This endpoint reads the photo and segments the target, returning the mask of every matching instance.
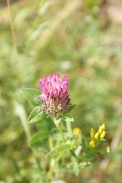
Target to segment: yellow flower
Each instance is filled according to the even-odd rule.
[[[104,130],[100,136],[101,139],[105,139],[104,138],[106,134],[106,132]]]
[[[93,140],[91,140],[89,146],[90,144],[90,147],[94,148],[95,146],[95,141]]]
[[[94,137],[95,137],[95,140],[98,140],[99,136],[99,132],[97,132]]]
[[[105,131],[105,124],[102,124],[99,128],[98,130],[101,135],[104,129]]]
[[[74,136],[78,136],[81,135],[81,129],[77,127],[73,129],[73,134]]]
[[[91,138],[93,139],[94,137],[95,132],[93,128],[91,128],[90,133]]]
[[[82,133],[80,128],[77,127],[73,129],[73,140],[71,148],[74,149],[80,144],[82,144]]]
[[[102,130],[105,130],[105,124],[102,124],[101,126]]]

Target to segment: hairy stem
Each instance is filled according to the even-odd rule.
[[[58,125],[58,128],[60,132],[62,139],[63,144],[65,141],[63,132],[62,128],[62,124],[60,122]]]
[[[72,137],[72,133],[71,122],[70,121],[66,121],[66,125],[68,133],[69,138],[71,139]]]

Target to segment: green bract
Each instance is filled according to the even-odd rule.
[[[29,116],[28,121],[30,123],[36,122],[41,120],[42,118],[46,116],[46,114],[42,111],[42,107],[40,106],[36,106],[32,111]]]

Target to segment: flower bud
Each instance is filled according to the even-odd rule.
[[[101,127],[102,130],[105,130],[105,124],[102,124]]]
[[[100,136],[101,139],[105,139],[104,138],[106,134],[106,132],[104,130]]]
[[[90,147],[94,148],[95,146],[95,141],[93,140],[91,140],[89,146],[90,144]]]
[[[94,137],[95,137],[95,140],[98,140],[99,136],[99,132],[97,132]]]
[[[91,128],[90,133],[91,138],[93,139],[94,137],[95,132],[93,128]]]
[[[101,126],[100,126],[98,130],[99,134],[101,134],[103,130]]]

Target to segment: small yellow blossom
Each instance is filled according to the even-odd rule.
[[[93,140],[91,140],[89,146],[90,144],[90,147],[94,148],[95,146],[95,141]]]
[[[105,124],[102,124],[99,128],[98,130],[101,135],[102,133],[105,129]]]
[[[105,124],[102,124],[101,126],[102,130],[105,130]]]
[[[103,130],[102,131],[101,125],[98,130],[99,133],[101,134]]]
[[[91,128],[90,133],[91,138],[93,139],[94,137],[95,132],[93,128]]]
[[[96,133],[95,134],[95,130],[92,128],[91,127],[90,134],[91,140],[89,144],[91,145],[89,146],[93,148],[94,146],[95,148],[95,143],[99,143],[100,139],[104,139],[104,138],[106,134],[105,128],[105,124],[103,124],[100,126],[99,127]]]
[[[77,127],[73,129],[73,134],[74,136],[78,136],[81,135],[81,129]]]
[[[95,137],[95,140],[98,140],[99,136],[99,132],[97,132],[94,137]]]
[[[104,138],[106,134],[106,132],[104,130],[100,136],[101,139],[105,139]]]

